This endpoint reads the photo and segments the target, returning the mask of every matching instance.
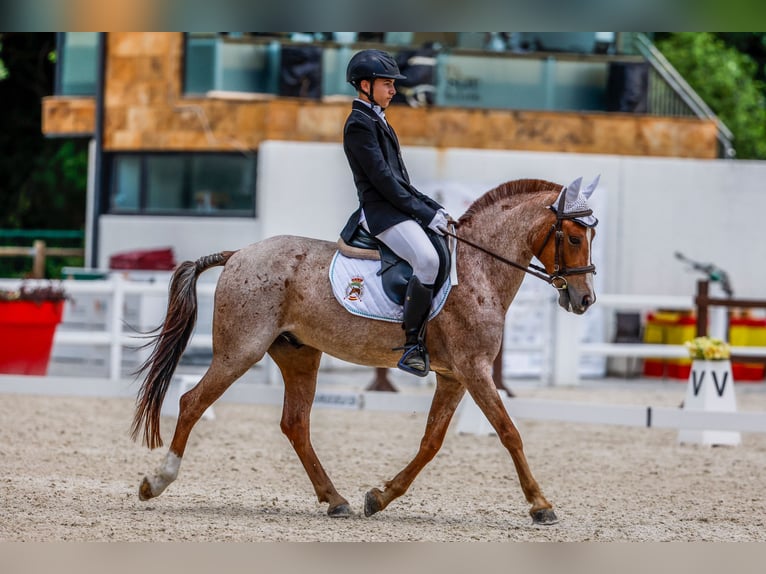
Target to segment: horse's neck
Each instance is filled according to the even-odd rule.
[[[465,237],[490,249],[510,259],[514,257],[529,261],[533,254],[532,242],[537,230],[546,224],[550,216],[544,206],[544,199],[539,195],[528,197],[521,201],[517,198],[507,198],[494,205],[490,206],[475,214],[469,223],[459,229]]]
[[[475,214],[471,221],[460,229],[460,233],[467,239],[506,259],[525,267],[529,265],[534,254],[532,244],[533,238],[540,227],[547,224],[548,217],[544,207],[544,201],[539,194],[522,200],[518,198],[508,198]],[[489,255],[469,247],[463,247],[464,258],[463,265],[466,277],[475,278],[491,286],[499,295],[504,307],[509,306],[525,275],[524,272]]]

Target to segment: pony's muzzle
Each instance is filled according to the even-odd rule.
[[[589,290],[583,294],[583,293],[575,288],[571,284],[565,289],[559,290],[559,297],[558,304],[564,309],[579,315],[584,313],[595,303],[596,297],[594,293]]]
[[[570,302],[572,311],[577,314],[582,314],[586,312],[595,301],[595,294],[589,292],[581,296],[575,293],[570,293]]]

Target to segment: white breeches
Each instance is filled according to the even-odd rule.
[[[439,257],[437,252],[423,228],[413,220],[406,220],[384,231],[375,237],[381,241],[400,257],[408,262],[413,267],[413,273],[423,285],[433,285],[437,278],[439,267]],[[362,224],[366,226],[366,221]]]

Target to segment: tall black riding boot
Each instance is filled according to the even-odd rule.
[[[430,370],[429,356],[425,345],[425,336],[427,321],[433,297],[433,290],[431,286],[424,286],[416,276],[412,276],[408,284],[403,309],[403,326],[406,338],[403,355],[397,366],[404,371],[424,378]]]

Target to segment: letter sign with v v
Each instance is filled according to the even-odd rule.
[[[709,361],[693,361],[692,368],[688,381],[683,406],[683,410],[736,413],[737,409],[735,396],[736,378],[732,372],[731,364],[728,360]],[[679,426],[678,443],[697,443],[707,445],[737,445],[741,443],[740,431],[721,430],[714,428],[689,428],[684,424],[688,421],[682,421],[684,426]],[[715,426],[711,418],[711,426]]]
[[[716,391],[719,397],[723,396],[728,378],[728,371],[724,371],[722,374],[722,379],[719,384],[717,373],[714,370],[711,374],[713,378]],[[694,396],[698,395],[703,383],[706,371],[699,372],[699,380],[697,377],[697,372],[692,370],[692,383]]]

